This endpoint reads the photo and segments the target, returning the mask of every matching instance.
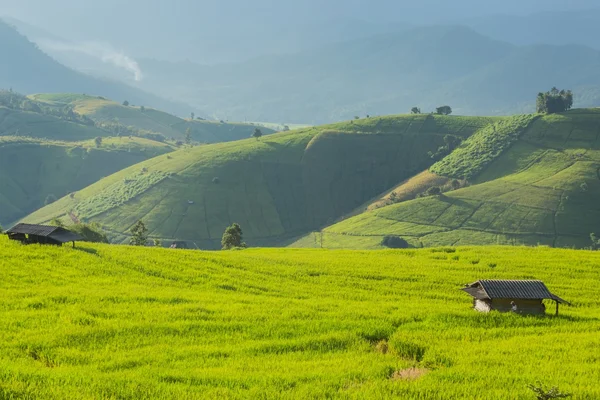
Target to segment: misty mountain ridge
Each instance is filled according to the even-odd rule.
[[[266,120],[317,124],[368,115],[382,115],[407,111],[416,105],[426,113],[443,104],[450,104],[457,113],[471,115],[501,115],[534,111],[536,93],[554,86],[569,87],[576,91],[576,105],[589,107],[600,104],[595,88],[600,82],[600,52],[582,45],[536,45],[520,46],[492,39],[462,25],[417,27],[400,33],[383,34],[331,45],[292,55],[273,55],[256,58],[243,63],[204,66],[191,63],[173,63],[150,60],[138,60],[147,78],[139,86],[154,93],[167,93],[172,97],[190,103],[216,117],[225,116],[234,119]]]
[[[133,104],[151,106],[164,109],[177,114],[187,113],[190,107],[181,102],[173,102],[130,86],[116,80],[101,79],[87,75],[64,66],[48,55],[41,51],[37,45],[31,42],[10,25],[0,19],[0,48],[5,60],[0,67],[0,88],[12,88],[16,91],[27,93],[52,92],[63,92],[86,93],[122,100],[127,100]]]

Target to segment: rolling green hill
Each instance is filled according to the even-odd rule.
[[[415,246],[506,244],[543,245],[580,248],[590,246],[590,234],[600,232],[600,206],[597,200],[600,195],[600,111],[595,109],[580,109],[560,115],[511,117],[482,129],[472,136],[451,154],[431,167],[430,171],[442,177],[468,180],[471,185],[441,195],[415,199],[369,211],[328,227],[297,242],[297,246],[360,248],[378,248],[384,235],[399,235]]]
[[[132,225],[141,218],[147,224],[153,237],[169,240],[189,241],[192,247],[211,248],[219,247],[224,228],[233,222],[241,223],[248,242],[253,245],[273,245],[331,223],[374,196],[430,166],[433,162],[427,153],[436,151],[444,142],[444,136],[448,134],[465,139],[496,120],[492,118],[448,117],[428,115],[416,115],[366,119],[270,135],[259,140],[254,139],[189,148],[153,159],[121,171],[79,192],[73,198],[67,197],[28,216],[27,221],[46,222],[55,217],[64,217],[71,212],[84,221],[97,221],[107,229],[115,241],[124,241]]]
[[[251,249],[243,251],[206,252],[78,243],[78,248],[27,246],[11,243],[4,236],[0,238],[0,338],[0,398],[7,399],[270,399],[411,399],[458,400],[484,397],[497,400],[534,399],[526,385],[538,382],[573,394],[573,399],[600,399],[599,334],[598,252],[534,248],[475,247],[366,252],[283,249]],[[561,307],[560,317],[551,317],[552,303],[548,303],[548,316],[529,317],[512,314],[481,314],[471,310],[471,297],[458,289],[479,279],[542,279],[550,290],[573,304]]]
[[[104,177],[144,160],[171,151],[171,146],[141,138],[105,138],[98,149],[93,140],[74,142],[52,141],[20,137],[0,137],[0,224],[7,225],[25,216],[49,202],[86,187]]]
[[[194,120],[184,119],[156,109],[140,106],[125,106],[102,97],[67,93],[53,93],[51,94],[37,94],[29,96],[32,100],[37,101],[52,107],[72,107],[74,112],[87,117],[100,124],[110,122],[144,131],[154,132],[176,140],[184,140],[187,129],[190,129],[192,140],[201,143],[217,143],[244,139],[250,137],[256,126],[251,124],[218,122],[194,119]],[[274,130],[266,127],[260,127],[264,135],[273,134]]]

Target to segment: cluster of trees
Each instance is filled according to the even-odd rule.
[[[448,134],[443,137],[444,145],[440,146],[435,153],[429,151],[428,153],[429,157],[435,161],[439,161],[440,160],[453,151],[462,143],[462,138],[458,136]]]
[[[233,223],[231,226],[227,227],[222,237],[221,244],[223,250],[229,250],[237,248],[246,248],[247,246],[243,239],[243,233],[239,224]],[[137,246],[146,246],[149,241],[149,231],[143,221],[139,220],[130,230],[131,237],[130,240],[130,245]],[[161,246],[160,240],[154,239],[154,246]]]
[[[437,107],[435,111],[435,114],[442,115],[449,115],[453,112],[451,107],[447,105]],[[411,114],[421,114],[421,109],[418,107],[412,107],[411,112]]]
[[[536,104],[536,109],[538,113],[550,114],[564,112],[570,110],[573,105],[573,94],[571,90],[560,90],[555,87],[553,87],[550,91],[538,94]]]

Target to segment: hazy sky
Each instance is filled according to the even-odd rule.
[[[361,20],[387,23],[391,22],[432,23],[463,20],[477,16],[501,13],[512,14],[527,14],[542,11],[552,11],[588,8],[600,8],[597,0],[16,0],[0,0],[0,15],[8,15],[32,24],[75,42],[92,41],[104,41],[136,57],[153,57],[169,59],[199,59],[194,53],[217,52],[226,46],[231,46],[230,52],[240,52],[249,47],[259,46],[261,39],[299,26],[334,20],[339,21]]]
[[[436,22],[441,19],[466,18],[479,15],[499,13],[522,14],[532,13],[537,11],[594,8],[599,6],[597,0],[364,0],[18,0],[0,0],[0,12],[66,34],[77,32],[100,33],[110,30],[119,30],[121,34],[127,34],[134,30],[142,30],[147,33],[163,28],[184,30],[207,26],[226,30],[229,25],[242,21],[259,24],[267,22],[281,24],[299,20],[323,20],[343,18],[354,18],[391,21],[410,20],[421,23],[429,21]]]

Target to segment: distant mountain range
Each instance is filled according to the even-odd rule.
[[[328,29],[320,24],[295,36],[281,31],[281,38],[297,37],[287,54],[273,48],[278,54],[259,56],[247,61],[213,65],[200,65],[191,61],[173,62],[148,59],[133,60],[99,44],[86,44],[91,48],[59,38],[53,34],[18,21],[20,31],[36,38],[41,47],[63,63],[98,76],[109,76],[112,80],[94,79],[67,69],[37,50],[7,26],[3,25],[0,44],[13,42],[20,54],[8,57],[9,62],[0,69],[0,85],[13,87],[24,92],[71,92],[100,94],[115,99],[126,99],[135,104],[150,105],[181,115],[183,108],[219,120],[268,121],[284,124],[318,124],[350,119],[356,116],[383,115],[404,112],[415,106],[428,113],[439,105],[448,104],[460,115],[506,115],[534,110],[536,94],[555,86],[573,89],[577,107],[593,107],[600,104],[600,51],[591,47],[597,45],[588,37],[594,37],[600,18],[600,11],[536,14],[525,17],[499,16],[460,21],[461,25],[412,27],[408,24],[389,24],[380,27],[357,23],[355,32],[347,22]],[[119,79],[127,80],[129,87],[119,83]],[[259,46],[253,52],[267,51]],[[319,31],[323,33],[322,41],[317,38]]]
[[[463,26],[434,26],[416,28],[398,33],[389,33],[337,44],[293,55],[264,56],[244,63],[210,66],[202,66],[191,63],[173,63],[145,60],[139,62],[147,78],[139,84],[147,90],[171,95],[219,117],[287,122],[319,123],[349,119],[355,116],[376,115],[404,112],[417,105],[426,113],[443,104],[449,104],[457,113],[465,115],[501,115],[534,111],[536,93],[555,86],[573,89],[577,106],[594,106],[600,104],[597,87],[600,83],[600,51],[579,45],[537,45],[519,46],[492,39]]]
[[[6,89],[11,88],[18,92],[29,93],[52,92],[65,92],[84,93],[112,98],[121,101],[127,100],[132,104],[149,106],[159,108],[180,115],[187,115],[192,109],[185,104],[166,100],[160,96],[148,93],[138,88],[134,88],[116,80],[101,79],[75,71],[64,66],[48,55],[42,52],[39,47],[20,34],[16,29],[0,19],[0,54],[2,54],[2,62],[0,66],[0,88]],[[195,110],[199,116],[200,111]]]

